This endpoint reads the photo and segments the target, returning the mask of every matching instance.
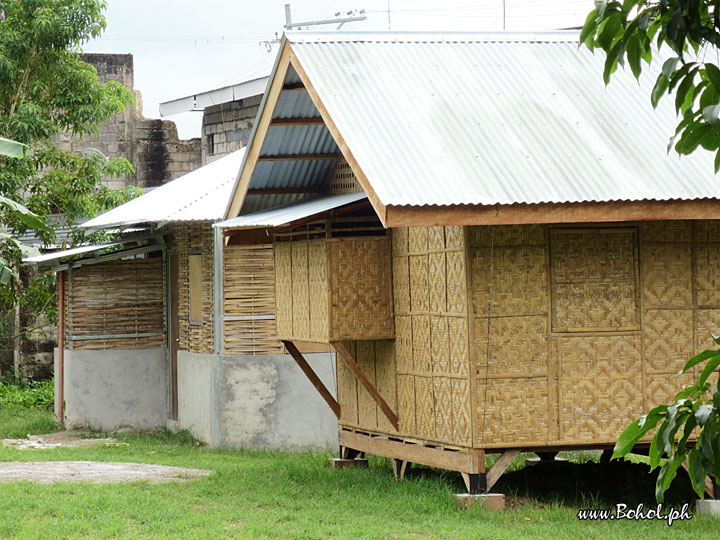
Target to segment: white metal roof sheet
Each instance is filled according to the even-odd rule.
[[[60,251],[53,252],[22,259],[24,263],[43,263],[53,261],[72,256],[77,255],[90,253],[101,250],[106,248],[113,247],[126,243],[128,241],[118,241],[114,242],[83,246]]]
[[[225,229],[232,229],[266,227],[275,227],[283,225],[337,208],[367,198],[363,192],[316,197],[295,202],[285,205],[241,216],[215,224],[215,226]]]
[[[82,227],[94,230],[150,222],[155,223],[185,221],[214,221],[222,218],[242,161],[245,149],[243,148],[157,188],[148,193],[84,223]]]
[[[677,122],[671,98],[662,99],[659,107],[653,111],[649,96],[660,66],[645,67],[640,83],[620,68],[606,89],[602,79],[604,56],[578,47],[576,32],[468,34],[301,33],[287,34],[293,50],[320,99],[381,202],[386,205],[426,205],[546,203],[634,200],[658,200],[719,198],[720,186],[713,173],[712,155],[702,150],[681,159],[675,152],[666,153],[666,146]]]

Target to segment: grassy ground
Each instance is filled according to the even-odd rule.
[[[20,450],[0,447],[0,461],[83,460],[140,462],[211,469],[216,473],[206,478],[185,483],[71,484],[38,485],[26,482],[0,484],[0,538],[292,538],[523,539],[625,539],[716,538],[720,521],[702,516],[668,526],[663,521],[579,521],[576,516],[579,506],[609,506],[594,487],[607,483],[592,477],[583,485],[583,470],[598,466],[595,455],[583,454],[561,471],[523,467],[520,459],[498,487],[508,495],[508,510],[498,514],[481,509],[459,510],[452,505],[451,494],[463,490],[457,474],[422,468],[412,469],[406,482],[395,483],[387,460],[371,457],[369,470],[330,470],[327,463],[329,453],[293,453],[208,450],[184,434],[161,433],[141,435],[117,434],[121,444],[88,449]],[[52,415],[45,410],[20,411],[0,407],[0,437],[52,431]],[[636,497],[637,491],[613,494],[617,502]]]

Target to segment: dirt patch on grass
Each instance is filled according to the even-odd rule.
[[[90,438],[91,433],[83,432],[60,431],[60,432],[42,435],[30,435],[26,438],[18,439],[3,439],[2,444],[6,447],[12,447],[20,449],[50,449],[59,447],[82,448],[87,448],[108,445],[115,445],[120,444],[116,439],[107,437],[105,438]]]
[[[76,461],[46,461],[42,462],[0,462],[0,482],[23,481],[29,481],[41,483],[72,482],[113,483],[145,481],[155,483],[192,480],[210,475],[212,471],[208,470],[134,463]]]

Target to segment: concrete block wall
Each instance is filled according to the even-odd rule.
[[[252,128],[258,111],[262,96],[253,96],[248,98],[211,106],[205,108],[202,127],[202,161],[204,165],[247,145]]]

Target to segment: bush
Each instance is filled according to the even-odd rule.
[[[54,380],[21,380],[18,384],[12,376],[0,377],[0,408],[11,409],[38,409],[42,410],[49,409],[53,406],[54,394]]]

